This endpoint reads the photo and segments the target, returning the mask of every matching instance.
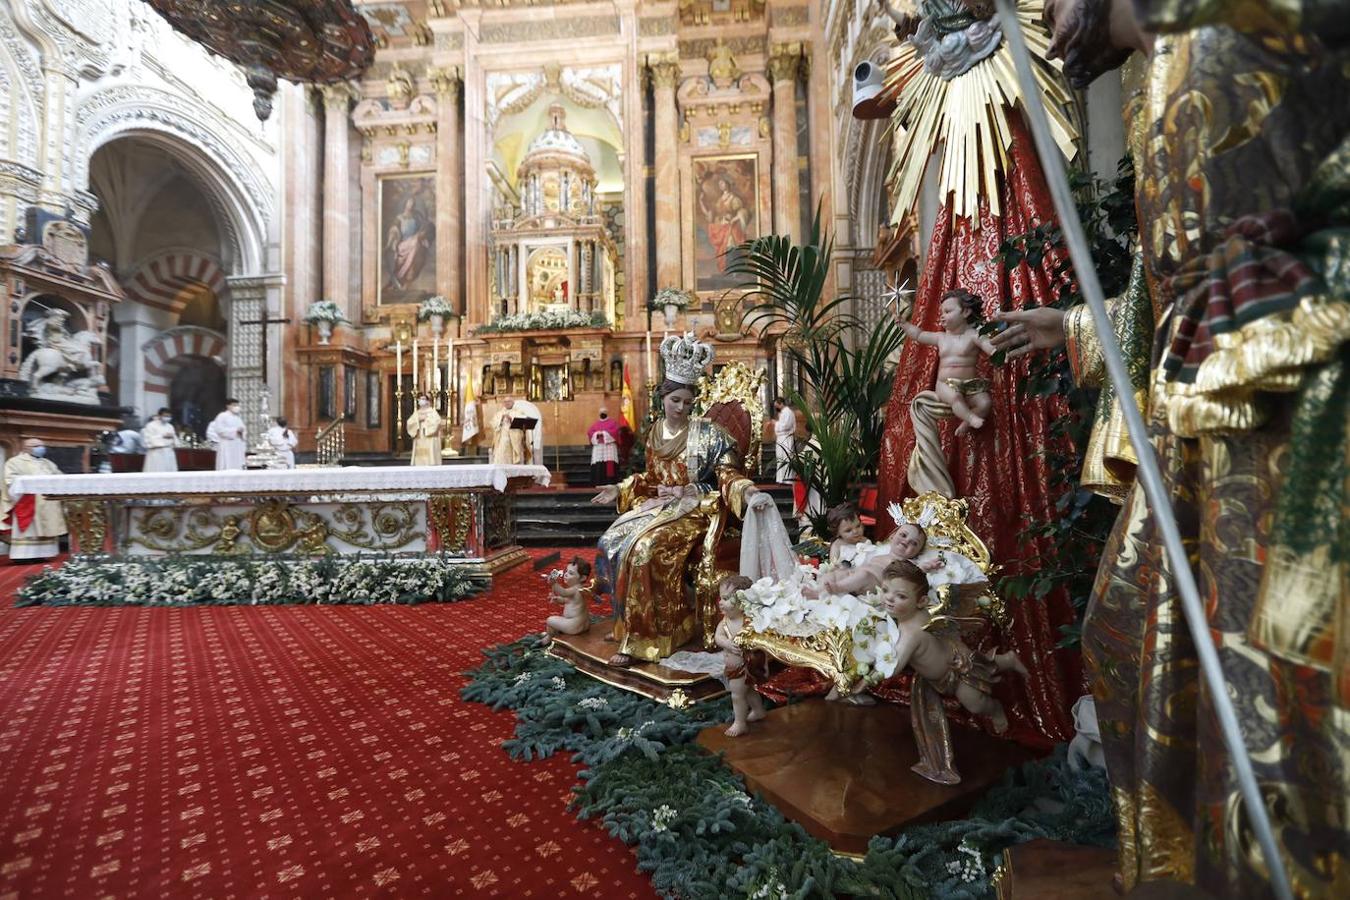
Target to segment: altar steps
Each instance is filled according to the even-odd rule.
[[[577,489],[571,488],[563,490],[524,490],[512,496],[516,528],[517,542],[525,546],[548,547],[593,547],[616,516],[611,508],[594,506],[590,501],[596,492],[594,488]],[[798,528],[792,513],[793,504],[791,487],[782,485],[761,485],[773,496],[790,534],[795,538]]]

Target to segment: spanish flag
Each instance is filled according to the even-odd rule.
[[[622,397],[620,415],[620,428],[627,428],[631,431],[635,431],[636,418],[628,366],[625,361],[623,372]]]
[[[621,460],[626,463],[634,445],[635,441],[637,419],[635,410],[628,366],[625,361],[623,372],[623,380],[619,427],[618,448]]]

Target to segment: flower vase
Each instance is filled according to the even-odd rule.
[[[667,330],[674,330],[679,308],[676,304],[668,303],[664,305],[663,312]]]
[[[318,343],[321,345],[328,345],[332,336],[334,328],[334,322],[327,320],[318,320],[316,324],[318,331],[319,338]]]
[[[442,314],[432,314],[428,317],[431,327],[432,334],[437,337],[441,335],[444,329],[445,321],[445,316]]]

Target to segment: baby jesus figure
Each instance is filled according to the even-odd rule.
[[[883,604],[888,615],[895,623],[899,632],[894,644],[894,656],[886,662],[896,671],[908,666],[943,695],[954,695],[964,708],[976,715],[990,717],[996,734],[1003,734],[1008,729],[1008,720],[1002,704],[992,696],[992,688],[1004,671],[1014,671],[1026,678],[1028,671],[1015,653],[1007,652],[990,656],[975,652],[956,636],[940,636],[927,630],[930,619],[925,603],[930,581],[916,564],[907,560],[898,560],[888,565],[883,576]]]
[[[591,564],[578,556],[571,561],[562,572],[555,570],[547,576],[551,586],[551,601],[564,604],[562,614],[546,617],[546,631],[551,636],[557,634],[577,635],[586,631],[590,626],[587,590],[582,583],[591,575]]]
[[[948,405],[962,422],[955,431],[959,435],[984,426],[992,404],[989,381],[976,375],[976,365],[980,351],[991,356],[997,350],[990,341],[979,334],[977,328],[983,317],[980,297],[962,289],[953,289],[944,295],[940,305],[941,332],[926,332],[911,322],[900,323],[908,339],[938,347],[939,365],[934,390],[940,400]]]
[[[924,572],[932,589],[944,585],[974,584],[987,581],[986,575],[974,561],[948,546],[948,542],[936,538],[930,541],[926,529],[932,522],[934,511],[927,507],[915,520],[906,516],[899,503],[893,503],[887,509],[897,526],[885,546],[885,552],[873,555],[854,568],[831,571],[820,577],[820,587],[824,593],[861,595],[879,586],[886,566],[898,560],[910,560]]]

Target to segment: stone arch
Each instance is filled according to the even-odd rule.
[[[224,334],[193,326],[184,326],[170,329],[160,333],[142,346],[145,363],[144,388],[148,409],[168,404],[170,387],[174,376],[189,358],[203,358],[215,360],[225,368],[227,343]]]
[[[188,294],[185,289],[198,285],[206,287],[218,297],[223,297],[227,286],[225,273],[216,260],[200,251],[185,248],[163,251],[151,257],[138,266],[133,276],[124,283],[128,299],[178,316],[187,304]]]
[[[117,138],[134,135],[158,145],[177,159],[191,175],[208,200],[225,235],[229,258],[222,261],[230,274],[255,274],[264,270],[266,238],[275,207],[271,188],[257,166],[224,138],[236,128],[231,123],[168,92],[142,86],[118,85],[95,93],[81,100],[76,111],[75,184],[82,189],[88,186],[90,158],[99,147]]]

